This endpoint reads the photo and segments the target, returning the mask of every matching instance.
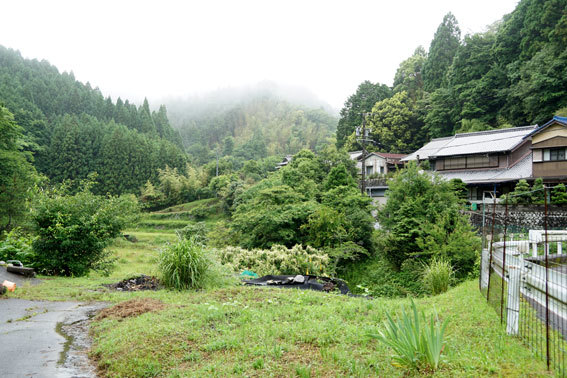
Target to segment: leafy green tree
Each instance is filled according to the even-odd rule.
[[[41,192],[37,197],[33,207],[32,217],[37,238],[33,243],[33,248],[35,256],[35,265],[38,271],[45,274],[71,276],[84,276],[91,270],[108,271],[111,263],[111,252],[105,249],[120,233],[124,228],[135,216],[137,212],[137,202],[133,196],[125,197],[106,197],[93,195],[89,190],[89,185],[85,184],[81,191],[73,195],[66,193],[64,189]]]
[[[466,200],[468,192],[466,184],[460,179],[458,178],[454,178],[449,181],[452,188],[458,198],[462,200]]]
[[[425,106],[428,110],[424,118],[425,128],[431,138],[445,137],[454,134],[455,130],[455,126],[459,117],[458,107],[455,94],[451,88],[440,88],[435,90],[427,100]]]
[[[349,97],[341,111],[336,133],[337,143],[337,147],[340,148],[344,146],[348,137],[355,132],[356,127],[361,126],[363,121],[361,113],[370,112],[374,105],[378,102],[388,98],[392,95],[390,88],[383,84],[374,84],[369,81],[365,81],[358,86],[356,93]]]
[[[387,152],[406,152],[413,151],[418,148],[423,144],[425,137],[425,132],[423,125],[415,111],[414,105],[406,92],[400,92],[389,98],[376,103],[372,110],[372,115],[368,117],[370,129],[374,138],[383,148]]]
[[[448,13],[443,19],[436,32],[430,45],[428,55],[423,67],[423,80],[425,90],[432,92],[436,89],[446,85],[446,74],[453,61],[455,55],[460,44],[460,39],[461,33],[456,19],[452,13]]]
[[[0,106],[0,204],[0,230],[5,229],[9,229],[13,226],[15,221],[22,217],[26,211],[26,202],[29,198],[29,189],[35,184],[36,174],[34,168],[28,160],[25,153],[22,151],[24,142],[21,128],[14,121],[13,115],[4,107]]]
[[[382,237],[380,241],[380,246],[385,257],[398,269],[407,261],[414,259],[420,259],[426,262],[433,257],[445,257],[455,266],[459,266],[459,277],[463,277],[474,269],[477,241],[465,216],[461,214],[461,202],[456,195],[451,184],[434,173],[421,170],[417,164],[412,162],[404,169],[399,171],[389,182],[389,189],[387,193],[388,202],[378,211],[378,219],[382,229]],[[461,254],[465,246],[467,253]],[[444,243],[449,243],[445,249]]]
[[[323,190],[326,191],[341,186],[352,186],[356,187],[356,183],[354,179],[350,173],[347,170],[343,164],[333,167],[326,178],[323,183]]]
[[[415,102],[423,97],[423,85],[422,74],[423,66],[426,60],[427,55],[423,47],[419,46],[411,57],[403,61],[399,66],[394,77],[393,90],[395,94],[403,91],[407,92],[410,98]]]

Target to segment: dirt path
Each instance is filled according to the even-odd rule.
[[[0,299],[0,376],[7,377],[95,377],[95,369],[89,364],[86,352],[90,344],[87,331],[89,319],[96,310],[106,306],[104,303],[86,304],[75,302],[59,302],[33,301],[17,299]]]

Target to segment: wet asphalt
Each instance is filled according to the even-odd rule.
[[[95,377],[96,373],[88,359],[87,352],[90,343],[88,339],[88,321],[95,311],[107,305],[103,303],[84,304],[77,302],[62,302],[34,301],[11,298],[0,295],[0,377],[54,377],[58,378],[75,377]],[[5,278],[16,283],[17,287],[38,283],[39,281],[16,277],[6,272],[4,268],[0,266],[0,285]]]

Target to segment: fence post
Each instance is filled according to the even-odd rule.
[[[511,265],[507,268],[509,273],[507,300],[507,314],[506,329],[508,334],[513,335],[517,335],[519,330],[519,321],[520,299],[521,266]]]
[[[508,214],[508,196],[506,196],[505,205],[504,227],[503,238],[502,266],[501,289],[500,313],[501,323],[502,324],[504,320],[504,291],[506,272],[506,257],[507,253],[506,249],[507,243],[506,239],[507,239]]]
[[[491,269],[493,254],[494,231],[495,222],[496,202],[496,187],[494,187],[493,209],[492,219],[491,236],[490,246],[489,253],[488,283],[487,292],[487,301],[490,301],[490,287]]]
[[[482,249],[481,260],[481,275],[480,280],[481,286],[481,290],[487,288],[489,284],[489,277],[488,279],[489,271],[489,251],[486,249]]]
[[[547,196],[548,194],[547,187],[544,186],[544,206],[545,211],[544,216],[544,224],[545,238],[544,242],[545,264],[545,312],[546,334],[546,357],[547,369],[550,370],[550,353],[549,316],[549,255],[548,224],[548,205]]]

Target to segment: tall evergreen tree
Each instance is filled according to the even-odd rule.
[[[436,32],[429,48],[428,56],[423,66],[423,79],[425,90],[431,92],[440,87],[446,85],[446,73],[451,65],[460,43],[461,32],[456,19],[452,13],[448,13],[443,19]]]

